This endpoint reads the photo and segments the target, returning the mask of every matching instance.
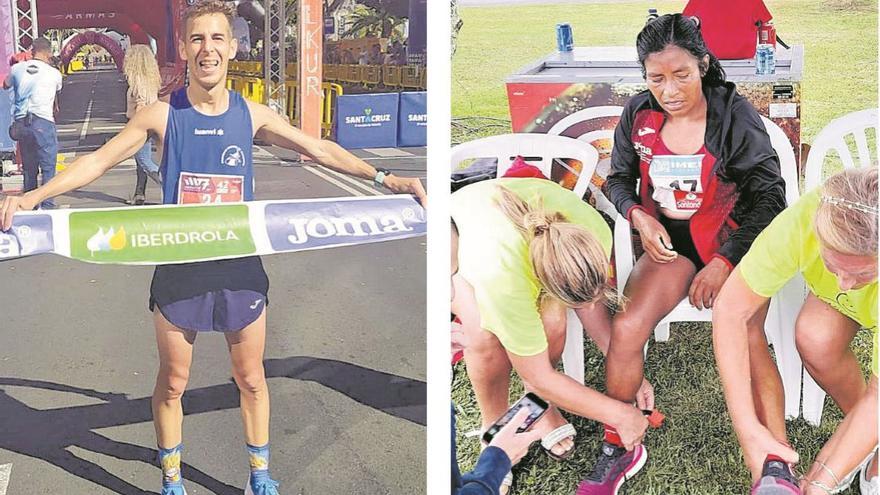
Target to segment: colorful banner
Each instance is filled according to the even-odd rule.
[[[191,262],[327,248],[416,237],[426,234],[426,213],[410,195],[300,200],[263,201],[220,205],[169,205],[98,209],[56,210],[16,213],[10,232],[0,232],[0,260],[40,254],[52,253],[90,263],[147,265]]]
[[[397,147],[397,128],[399,97],[398,93],[343,95],[338,97],[336,115],[337,123],[337,143],[346,149],[363,148]]]

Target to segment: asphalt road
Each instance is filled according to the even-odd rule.
[[[271,283],[266,360],[272,402],[271,467],[283,494],[413,494],[425,491],[425,237],[402,241],[264,257]],[[0,494],[157,494],[160,482],[149,402],[157,366],[157,356],[147,298],[152,268],[92,265],[54,256],[40,256],[0,263]],[[222,335],[199,335],[185,403],[183,471],[189,494],[241,494],[247,475],[247,462],[235,388]],[[68,161],[105,143],[123,126],[125,97],[121,74],[107,70],[80,73],[66,77],[59,128],[60,147]],[[292,161],[294,154],[273,148],[255,147],[256,199],[308,198],[375,194],[369,183],[339,178],[325,169]],[[134,160],[127,160],[87,187],[58,198],[57,203],[75,208],[120,206],[134,191]],[[357,151],[359,155],[400,175],[425,177],[425,149]],[[149,183],[147,201],[159,203],[159,189]]]

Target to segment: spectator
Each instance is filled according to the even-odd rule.
[[[375,44],[371,47],[368,61],[370,65],[378,65],[382,64],[383,56],[381,52],[381,48],[379,44]]]
[[[4,89],[14,88],[14,118],[19,131],[17,138],[21,154],[24,179],[24,193],[37,188],[37,175],[42,173],[42,184],[47,183],[55,174],[57,154],[57,140],[55,124],[55,113],[58,101],[57,93],[62,87],[62,77],[60,72],[49,64],[51,54],[51,45],[47,39],[40,37],[33,42],[33,59],[15,64],[3,84]],[[45,208],[54,208],[54,203],[50,198],[39,205]]]
[[[359,59],[358,60],[358,65],[368,65],[369,61],[369,58],[367,50],[365,48],[361,50]]]
[[[130,47],[125,56],[123,70],[129,86],[127,93],[127,106],[126,117],[130,120],[141,109],[155,102],[161,85],[161,79],[157,62],[151,50],[147,45],[138,44]],[[130,203],[136,205],[142,205],[145,201],[145,191],[148,175],[159,184],[158,172],[159,166],[152,160],[152,138],[149,138],[134,156],[137,165],[136,170],[137,178],[135,191]]]

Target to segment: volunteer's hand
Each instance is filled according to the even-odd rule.
[[[639,232],[645,252],[650,256],[652,260],[658,263],[668,263],[673,261],[677,258],[678,254],[669,248],[673,248],[670,236],[660,222],[645,212],[640,209],[635,209],[631,216],[632,224]]]
[[[521,433],[516,432],[529,415],[529,409],[523,406],[510,421],[509,423],[499,430],[492,440],[489,445],[501,448],[511,460],[511,464],[514,465],[526,454],[530,445],[541,438],[540,431],[530,429],[525,432]]]
[[[723,285],[730,273],[728,265],[718,258],[713,258],[707,265],[696,274],[689,288],[688,297],[690,304],[698,309],[708,308],[712,308],[715,300]]]
[[[786,462],[790,464],[796,464],[799,460],[798,454],[788,446],[776,440],[767,428],[759,424],[754,427],[749,429],[748,435],[741,443],[744,456],[746,463],[752,474],[760,476],[765,459],[770,454],[780,457]]]
[[[649,424],[647,419],[639,409],[627,405],[624,415],[613,425],[619,436],[627,451],[631,451],[636,445],[641,444]]]
[[[643,379],[642,383],[637,393],[636,401],[637,403],[637,407],[642,410],[654,410],[654,390],[652,385],[645,379]]]
[[[411,194],[415,196],[423,207],[427,208],[427,195],[421,182],[418,178],[400,177],[393,175],[387,175],[383,181],[383,185],[393,192],[399,194]]]
[[[0,204],[0,231],[8,231],[11,227],[14,213],[18,211],[27,211],[32,210],[37,205],[28,194],[20,196],[5,196]]]

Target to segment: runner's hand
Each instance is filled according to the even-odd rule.
[[[778,441],[770,432],[767,428],[762,425],[758,424],[748,432],[746,437],[741,441],[745,461],[753,476],[760,476],[765,459],[770,454],[776,455],[789,464],[794,464],[799,461],[799,457],[797,453],[788,446]]]
[[[7,231],[12,227],[13,215],[18,211],[27,211],[31,210],[36,206],[34,202],[30,200],[27,194],[20,196],[5,196],[0,204],[0,231]]]
[[[696,274],[689,288],[688,297],[690,304],[698,309],[708,308],[712,308],[715,300],[722,286],[727,279],[730,273],[728,265],[718,258],[713,258],[707,265]]]
[[[410,194],[416,196],[420,204],[425,208],[427,207],[427,195],[421,182],[418,178],[400,177],[393,175],[389,175],[384,178],[383,184],[390,190],[395,193],[402,194]]]
[[[652,260],[658,263],[668,263],[674,261],[678,255],[673,249],[671,239],[666,230],[659,221],[649,215],[640,209],[636,209],[631,215],[632,223],[639,232],[645,252],[649,255]]]
[[[654,410],[654,390],[652,385],[645,379],[643,379],[642,383],[637,393],[636,401],[638,409],[645,410]]]
[[[649,424],[647,419],[639,409],[631,406],[627,406],[625,415],[619,420],[617,424],[612,425],[618,434],[627,451],[631,451],[636,445],[641,444]]]
[[[522,433],[517,433],[517,429],[524,423],[529,414],[529,409],[523,406],[504,427],[500,429],[494,437],[489,445],[501,448],[511,460],[511,464],[514,465],[526,454],[530,445],[541,438],[541,433],[537,430],[528,430]]]

